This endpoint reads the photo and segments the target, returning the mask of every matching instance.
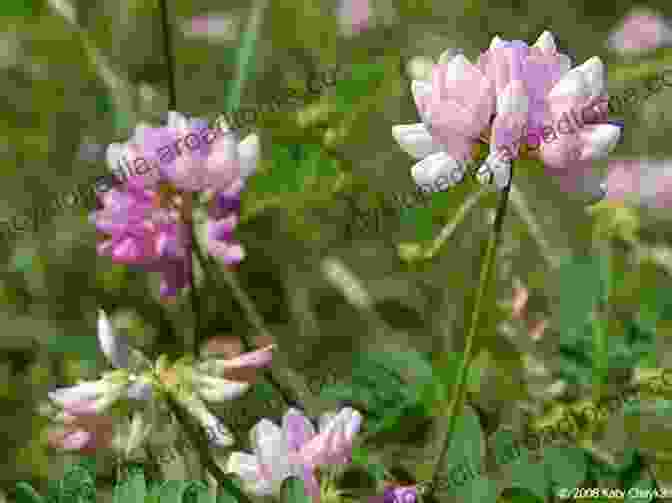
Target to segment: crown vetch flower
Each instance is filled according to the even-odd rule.
[[[605,181],[606,199],[609,200],[641,205],[656,209],[666,209],[672,207],[672,162],[666,160],[634,159],[619,159],[609,163],[609,172]]]
[[[124,432],[113,444],[129,452],[143,443],[154,427],[159,426],[167,418],[168,408],[161,398],[164,393],[169,393],[205,428],[214,444],[221,446],[233,445],[233,436],[207,408],[203,401],[216,402],[231,400],[245,393],[251,387],[248,382],[220,377],[227,369],[244,371],[249,368],[258,368],[270,364],[274,345],[227,360],[214,360],[210,362],[194,362],[186,356],[170,366],[165,356],[159,357],[154,366],[137,350],[130,348],[124,339],[119,337],[103,310],[99,311],[98,334],[103,353],[117,370],[106,373],[98,380],[81,382],[74,386],[58,389],[49,393],[49,399],[63,410],[59,420],[76,426],[72,432],[54,438],[54,442],[72,446],[79,445],[83,447],[100,444],[88,429],[77,428],[78,425],[98,425],[97,421],[103,421],[101,414],[111,411],[112,407],[121,400],[125,400],[132,410],[132,420],[128,420],[127,416],[116,418],[117,422]],[[69,440],[71,434],[77,434]]]
[[[494,36],[489,48],[473,66],[463,55],[454,56],[450,61],[442,60],[432,69],[432,82],[413,81],[412,90],[422,123],[393,127],[393,135],[405,151],[421,161],[412,168],[413,179],[420,185],[437,186],[436,179],[441,177],[450,182],[443,184],[446,188],[462,181],[465,171],[460,163],[477,155],[478,145],[489,141],[489,153],[484,165],[477,171],[477,178],[483,183],[494,182],[501,190],[510,183],[510,161],[523,156],[540,157],[546,165],[550,174],[559,177],[570,190],[583,190],[602,195],[598,178],[590,178],[587,168],[591,161],[605,157],[617,145],[622,128],[606,121],[606,110],[599,110],[598,105],[606,105],[608,98],[604,93],[603,66],[599,58],[593,58],[571,71],[571,58],[558,52],[552,34],[546,30],[531,47],[521,41],[506,41]],[[547,139],[548,130],[578,107],[592,111],[588,120],[582,112],[584,130],[571,136],[555,137],[541,147],[541,138]],[[535,155],[529,139],[535,135],[539,154]]]
[[[308,494],[314,503],[320,503],[320,488],[316,467],[344,465],[350,461],[353,438],[360,428],[362,417],[360,413],[346,406],[337,414],[332,413],[323,415],[319,422],[319,433],[316,434],[314,426],[299,410],[291,409],[283,416],[281,428],[263,418],[250,432],[254,453],[233,452],[227,463],[227,471],[235,473],[241,477],[246,490],[256,495],[278,495],[283,481],[289,476],[302,477]],[[330,490],[326,485],[322,488],[325,492]]]
[[[654,50],[664,45],[672,43],[672,29],[662,16],[649,9],[635,8],[625,17],[618,28],[614,29],[608,38],[607,45],[610,49],[622,55],[633,54],[637,55]]]
[[[84,454],[92,454],[99,449],[110,448],[113,444],[115,420],[110,416],[93,412],[90,401],[71,401],[59,417],[63,425],[49,428],[47,443],[52,447],[65,450],[78,451]]]
[[[556,177],[566,191],[586,192],[597,198],[604,198],[604,189],[600,184],[601,180],[596,172],[592,169],[592,161],[606,158],[617,145],[622,133],[622,126],[608,121],[608,96],[605,91],[604,66],[599,57],[593,57],[568,72],[553,88],[547,97],[548,106],[547,124],[555,124],[561,135],[556,135],[550,142],[546,142],[539,148],[539,156],[542,160],[548,173]],[[535,124],[537,136],[542,137],[542,130]],[[564,125],[569,131],[560,130]]]
[[[98,245],[98,254],[110,256],[114,262],[139,266],[148,271],[162,272],[160,294],[164,297],[171,297],[190,283],[192,246],[190,229],[194,200],[190,192],[203,191],[211,195],[211,209],[209,213],[208,251],[230,265],[238,264],[244,256],[243,248],[232,239],[232,233],[237,223],[243,179],[253,173],[256,168],[259,150],[258,138],[252,134],[239,144],[223,119],[218,121],[219,130],[209,130],[206,123],[200,119],[189,120],[175,112],[170,112],[167,127],[153,128],[143,124],[138,125],[133,138],[125,144],[113,144],[108,147],[107,157],[111,170],[116,173],[123,160],[128,164],[130,160],[136,169],[134,176],[124,177],[122,185],[100,196],[101,207],[91,217],[99,231],[109,238]],[[181,140],[187,147],[197,149],[187,154],[180,150]],[[217,139],[218,131],[225,134]]]

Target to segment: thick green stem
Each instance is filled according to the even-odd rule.
[[[440,472],[454,435],[458,419],[462,414],[467,391],[466,384],[469,366],[473,358],[473,351],[474,341],[478,332],[483,300],[485,296],[493,274],[495,261],[502,234],[504,218],[506,213],[511,185],[511,181],[502,192],[495,219],[490,235],[487,248],[481,268],[481,272],[468,335],[465,342],[465,346],[456,381],[453,388],[453,399],[448,410],[449,422],[443,446],[436,464],[431,484],[427,494],[432,497],[439,480]],[[513,177],[513,169],[512,167],[511,180]]]

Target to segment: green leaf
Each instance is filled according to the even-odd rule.
[[[89,469],[91,464],[87,465],[77,464],[71,466],[65,474],[61,482],[60,489],[61,494],[59,500],[64,503],[96,503],[96,497],[95,480]]]
[[[548,468],[543,463],[533,463],[530,458],[529,450],[521,446],[515,440],[512,433],[509,431],[499,430],[492,436],[492,443],[498,465],[509,478],[511,488],[525,489],[533,494],[542,501],[545,501],[547,493],[551,488],[551,481]]]
[[[280,501],[283,503],[310,503],[311,499],[306,493],[303,480],[295,477],[289,477],[283,481],[281,488],[281,494]]]
[[[147,488],[144,473],[140,470],[134,470],[129,475],[126,482],[126,492],[124,502],[127,503],[144,503],[147,493]]]
[[[548,447],[544,449],[544,455],[543,462],[547,469],[550,481],[557,488],[566,488],[577,487],[586,479],[587,465],[585,455],[582,449],[577,448]]]
[[[20,482],[16,484],[16,503],[44,503],[44,498],[40,495],[36,491],[31,485],[26,482]]]
[[[86,360],[95,360],[98,355],[99,351],[96,337],[89,335],[75,336],[77,335],[51,335],[47,341],[47,350],[53,354],[61,354],[74,353],[82,357]]]
[[[201,481],[188,481],[183,494],[183,503],[216,503],[216,497],[210,493],[209,488]]]
[[[441,469],[441,473],[446,475],[450,474],[452,470],[460,470],[466,473],[471,472],[471,479],[479,478],[478,474],[481,473],[483,467],[481,458],[482,446],[483,442],[481,429],[478,417],[469,406],[464,408],[465,412],[458,418],[453,437],[449,448],[445,457],[446,462],[445,466]],[[459,490],[459,488],[455,488],[450,491]]]
[[[602,275],[598,260],[591,257],[572,257],[561,264],[559,272],[560,284],[559,308],[560,320],[560,329],[563,339],[566,339],[579,336],[590,314],[594,309],[602,291]]]
[[[4,17],[29,17],[37,15],[37,3],[31,0],[7,0],[2,4],[1,15]]]
[[[336,82],[335,89],[336,104],[339,108],[348,109],[363,97],[368,96],[372,96],[377,87],[383,82],[386,76],[386,68],[384,64],[380,63],[360,63],[351,65],[349,75],[342,79]]]
[[[183,499],[190,486],[191,482],[175,480],[168,480],[162,484],[159,491],[160,497],[160,503],[183,503]]]

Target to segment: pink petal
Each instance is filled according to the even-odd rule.
[[[309,419],[304,416],[299,410],[291,409],[284,415],[282,428],[285,433],[289,448],[299,452],[301,447],[312,439],[315,435],[315,430]]]

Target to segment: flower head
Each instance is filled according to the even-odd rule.
[[[302,479],[308,494],[314,503],[320,503],[320,487],[316,467],[344,465],[350,461],[353,439],[361,424],[361,414],[347,406],[337,414],[325,414],[320,420],[318,434],[309,419],[296,409],[290,409],[282,418],[282,427],[277,426],[269,420],[263,419],[250,432],[254,453],[233,452],[227,464],[227,471],[235,473],[242,478],[246,490],[256,495],[279,495],[282,483],[287,477],[294,476]]]
[[[218,121],[219,129],[209,130],[205,121],[197,119],[189,120],[176,112],[169,112],[168,126],[155,128],[139,124],[133,137],[126,144],[113,144],[108,147],[107,156],[112,171],[116,172],[123,161],[137,168],[130,178],[125,175],[121,186],[100,196],[101,207],[91,217],[97,228],[106,238],[98,247],[98,254],[110,256],[114,262],[138,266],[148,271],[162,272],[161,297],[173,297],[181,289],[189,285],[191,274],[192,241],[189,227],[193,220],[194,192],[202,191],[210,196],[211,205],[208,221],[208,251],[229,265],[238,264],[244,256],[243,248],[231,237],[238,220],[240,193],[244,186],[243,180],[255,171],[260,143],[254,134],[239,143],[224,121]]]
[[[625,17],[618,28],[614,29],[608,38],[607,45],[610,49],[622,55],[645,53],[672,42],[672,29],[661,15],[648,9],[635,8]]]
[[[92,412],[91,403],[85,400],[71,402],[64,409],[60,417],[62,425],[50,428],[48,435],[48,444],[52,447],[65,450],[78,451],[84,454],[91,454],[98,450],[112,447],[113,441],[115,420],[110,416]]]
[[[393,135],[404,150],[420,161],[410,170],[417,185],[441,188],[436,180],[443,176],[445,189],[461,182],[465,175],[464,161],[476,160],[485,142],[489,143],[489,155],[477,173],[477,179],[486,183],[493,182],[502,190],[510,183],[511,160],[523,157],[536,157],[541,159],[548,169],[548,173],[561,179],[568,190],[588,191],[599,196],[603,195],[598,178],[589,176],[588,168],[593,160],[604,158],[619,142],[622,126],[607,122],[606,110],[598,108],[600,104],[605,106],[608,99],[604,93],[603,66],[599,58],[592,58],[582,65],[571,70],[571,58],[558,52],[552,34],[546,30],[531,47],[521,41],[506,41],[496,37],[474,65],[462,55],[448,56],[433,67],[431,82],[414,80],[411,88],[422,123],[393,127]],[[541,145],[541,138],[547,139],[549,127],[554,127],[576,108],[590,111],[589,117],[584,119],[580,133],[559,138],[556,133],[552,142]]]
[[[606,196],[607,200],[636,204],[658,209],[666,209],[672,207],[672,163],[666,160],[632,159],[624,159],[615,161],[609,163],[609,172],[605,182]]]
[[[117,370],[106,373],[97,381],[85,381],[71,387],[61,388],[49,393],[50,400],[63,410],[60,420],[75,426],[53,441],[64,443],[72,434],[76,434],[68,445],[101,445],[86,427],[90,425],[96,426],[106,412],[111,411],[115,404],[124,399],[134,413],[131,421],[127,416],[115,418],[124,431],[122,440],[115,440],[115,446],[124,449],[128,452],[141,444],[154,428],[166,419],[167,407],[162,398],[167,392],[205,428],[213,444],[221,446],[233,445],[233,436],[208,409],[204,402],[220,402],[237,398],[247,391],[251,385],[247,382],[223,377],[227,370],[240,370],[263,367],[271,362],[273,345],[254,352],[243,354],[231,360],[214,360],[207,362],[192,362],[190,358],[184,358],[169,366],[165,357],[159,357],[154,366],[138,351],[129,347],[116,333],[105,313],[101,309],[98,322],[99,340],[104,354]]]

